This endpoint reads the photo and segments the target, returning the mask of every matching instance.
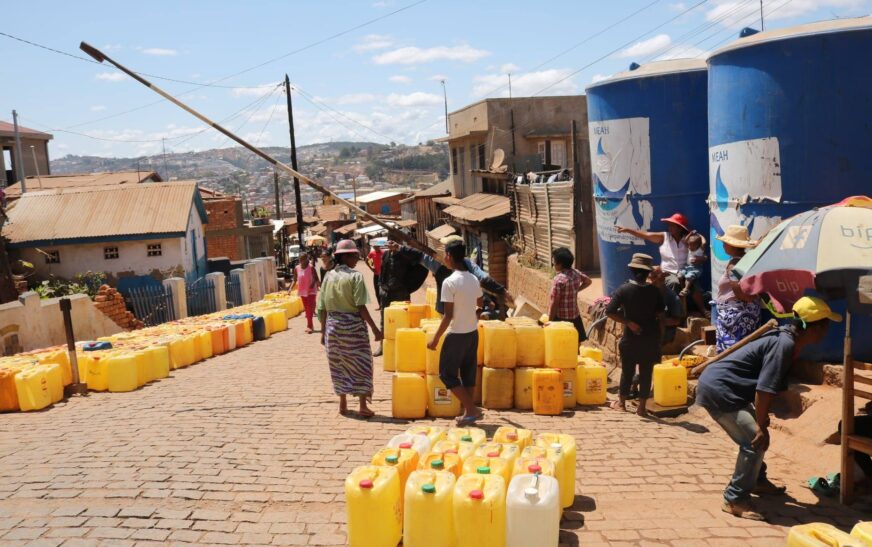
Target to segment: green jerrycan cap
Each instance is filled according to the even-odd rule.
[[[425,493],[431,494],[436,492],[436,488],[434,484],[429,483],[422,485],[422,491]]]
[[[490,474],[491,470],[489,466],[479,466],[476,470],[478,474]]]
[[[441,469],[444,467],[444,463],[442,459],[439,459],[431,461],[431,468],[436,469]]]
[[[386,462],[392,464],[398,463],[398,459],[399,459],[397,455],[390,455],[386,457]]]
[[[461,441],[466,442],[472,442],[473,440],[472,436],[468,435],[465,435],[461,437]]]

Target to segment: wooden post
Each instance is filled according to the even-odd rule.
[[[553,249],[552,224],[550,201],[549,185],[547,183],[543,185],[545,189],[546,207],[547,226],[548,240],[548,256]]]
[[[841,439],[841,465],[840,498],[841,503],[848,504],[852,502],[854,485],[854,465],[853,450],[850,445],[850,438],[854,433],[854,366],[852,353],[851,330],[851,312],[847,311],[845,317],[845,324],[846,334],[844,344],[843,384],[843,393]]]
[[[576,256],[576,268],[588,270],[593,269],[596,261],[594,251],[595,247],[594,242],[596,237],[595,228],[595,211],[592,198],[593,193],[590,167],[587,154],[579,151],[578,134],[575,119],[572,123],[573,172],[574,184],[573,190],[574,196],[574,213],[577,255]]]

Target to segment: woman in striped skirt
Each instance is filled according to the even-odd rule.
[[[334,391],[340,398],[340,414],[348,415],[346,396],[351,395],[359,397],[359,415],[367,419],[375,414],[366,405],[373,392],[373,363],[366,325],[370,326],[376,341],[381,340],[382,334],[367,309],[368,295],[363,275],[354,269],[360,258],[359,251],[352,240],[343,240],[338,243],[335,252],[335,267],[324,276],[317,302],[317,312],[323,328],[321,342],[325,345]]]

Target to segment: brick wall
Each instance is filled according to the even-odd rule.
[[[122,296],[117,290],[106,285],[102,285],[99,290],[97,295],[94,299],[94,306],[120,327],[126,330],[131,330],[143,328],[143,323],[134,317],[132,312],[127,310]]]
[[[240,236],[209,236],[207,231],[207,255],[209,258],[222,257],[226,257],[232,260],[241,260],[244,258],[240,252]]]
[[[241,199],[236,198],[225,198],[221,199],[210,199],[205,201],[205,207],[207,212],[208,222],[205,227],[207,258],[226,257],[232,260],[240,260],[244,258],[240,250],[241,244],[239,236],[225,235],[217,236],[212,234],[217,231],[230,230],[239,228],[243,226]]]

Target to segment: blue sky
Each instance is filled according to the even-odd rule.
[[[4,6],[0,31],[78,56],[78,42],[86,40],[133,70],[179,80],[223,86],[202,86],[158,80],[152,81],[219,121],[230,116],[227,126],[261,145],[288,145],[285,100],[273,86],[288,73],[295,88],[294,105],[298,144],[342,140],[413,143],[444,135],[441,79],[446,80],[450,110],[481,99],[508,94],[506,73],[512,73],[513,95],[582,93],[591,82],[626,68],[628,64],[666,57],[700,56],[730,41],[741,26],[759,26],[759,0],[627,0],[608,2],[541,0],[535,3],[513,0],[465,2],[451,0],[271,1],[234,2],[224,1],[74,2],[50,0],[32,4],[18,2]],[[160,97],[109,67],[88,63],[0,36],[5,84],[0,89],[0,119],[11,120],[11,109],[18,109],[23,125],[55,133],[50,152],[55,158],[70,153],[109,157],[158,153],[164,140],[168,151],[200,150],[231,145],[225,138],[166,101],[148,107]],[[872,0],[763,0],[767,29],[818,20],[872,13]]]

